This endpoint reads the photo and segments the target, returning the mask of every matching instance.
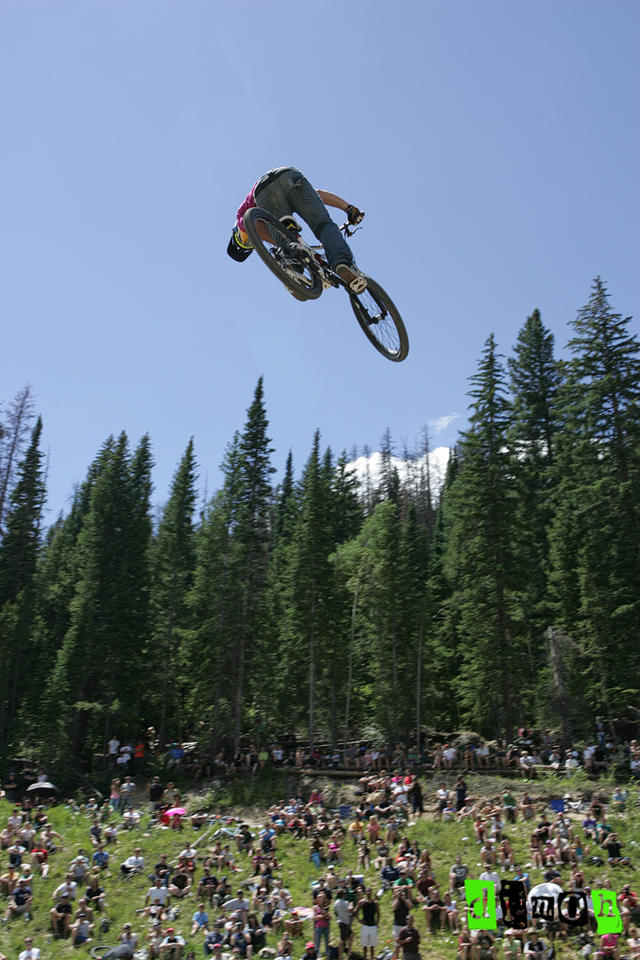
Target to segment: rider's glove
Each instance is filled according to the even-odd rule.
[[[364,219],[365,213],[353,205],[347,205],[346,212],[349,224],[354,225],[358,224]]]

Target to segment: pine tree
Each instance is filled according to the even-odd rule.
[[[139,675],[148,638],[149,555],[151,524],[149,511],[151,460],[148,438],[144,437],[132,458],[129,453],[127,437],[123,432],[116,442],[110,437],[99,457],[99,472],[91,485],[89,510],[83,520],[76,544],[81,556],[74,596],[70,606],[70,623],[50,677],[45,697],[47,713],[52,722],[51,745],[54,757],[64,764],[72,756],[103,745],[109,734],[113,717],[117,714],[122,734],[136,731],[139,707]]]
[[[33,399],[31,387],[27,384],[16,396],[10,404],[0,423],[0,539],[5,530],[5,516],[9,508],[10,496],[16,472],[21,459],[24,448],[30,433],[30,426],[35,416]]]
[[[446,555],[446,569],[458,610],[462,661],[457,687],[465,720],[487,733],[499,730],[510,736],[518,712],[528,707],[514,696],[522,675],[518,632],[521,615],[519,595],[518,561],[515,552],[519,539],[514,502],[513,460],[508,445],[510,411],[506,393],[505,376],[492,335],[486,342],[478,372],[472,377],[470,429],[463,435],[460,445],[460,468],[450,492],[452,520]]]
[[[536,699],[540,691],[539,677],[546,665],[546,645],[541,641],[549,622],[548,577],[549,556],[548,529],[550,523],[554,478],[553,466],[558,428],[557,398],[560,381],[559,367],[554,358],[554,337],[542,324],[539,311],[535,310],[519,332],[514,354],[509,360],[511,403],[511,423],[508,434],[515,457],[513,464],[518,525],[521,535],[518,547],[518,561],[522,579],[522,608],[526,633],[527,695],[529,700]]]
[[[6,518],[6,533],[0,545],[0,641],[1,645],[0,694],[0,744],[10,743],[15,728],[15,723],[26,691],[30,685],[30,661],[37,656],[32,630],[35,616],[36,598],[34,582],[41,541],[40,527],[45,496],[41,451],[39,447],[43,423],[39,417],[31,435],[31,442],[18,468],[17,481],[10,497],[10,508]]]
[[[152,713],[157,719],[157,732],[160,743],[165,744],[168,718],[179,718],[184,700],[181,641],[184,630],[189,626],[187,598],[192,585],[195,563],[195,538],[193,524],[196,495],[194,446],[191,438],[174,477],[170,497],[163,511],[152,553],[152,620],[151,643],[146,657],[151,681],[149,688]]]
[[[640,651],[632,639],[640,633],[640,532],[638,518],[640,507],[640,343],[629,331],[629,319],[611,311],[605,285],[597,277],[588,303],[578,312],[569,346],[572,356],[564,365],[565,381],[558,400],[563,426],[558,445],[557,482],[551,538],[552,571],[551,575],[557,626],[579,643],[581,654],[579,677],[583,690],[583,701],[598,712],[610,713],[612,704],[632,702],[638,691],[637,675],[640,664]]]

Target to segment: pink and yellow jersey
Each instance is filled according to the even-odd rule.
[[[244,227],[244,214],[250,209],[256,206],[255,195],[255,191],[258,181],[253,186],[251,190],[237,211],[236,218],[236,223],[242,244],[250,246],[250,242]]]

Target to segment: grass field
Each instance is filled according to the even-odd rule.
[[[63,847],[52,856],[49,877],[34,880],[34,908],[31,920],[14,919],[0,927],[0,952],[10,960],[16,960],[28,934],[41,951],[41,960],[88,955],[89,946],[73,948],[70,941],[53,940],[48,927],[53,891],[63,879],[68,865],[81,846],[89,856],[93,852],[89,837],[90,817],[61,803],[49,811],[51,825],[64,837]],[[119,864],[138,846],[142,847],[146,865],[150,867],[166,852],[170,861],[187,845],[187,839],[197,839],[201,831],[194,831],[186,826],[182,832],[150,827],[145,805],[140,829],[120,832],[117,844],[111,848],[112,877],[104,881],[107,897],[107,915],[112,921],[110,935],[94,936],[94,942],[114,943],[124,921],[131,921],[142,945],[150,924],[135,911],[142,907],[149,882],[146,875],[124,880],[119,877]],[[435,875],[441,890],[447,890],[449,870],[457,853],[461,854],[471,877],[480,875],[479,848],[474,840],[472,822],[444,823],[434,821],[432,796],[437,785],[430,777],[424,783],[427,812],[402,831],[430,851]],[[189,796],[188,806],[192,809],[205,805],[212,814],[238,815],[256,826],[264,821],[264,808],[276,797],[286,797],[292,783],[282,775],[264,774],[252,782],[242,781],[214,790],[201,786]],[[632,860],[631,867],[584,868],[590,886],[619,890],[625,881],[637,886],[636,872],[640,857],[640,813],[638,787],[632,786],[625,812],[612,814],[608,818],[626,846],[624,851]],[[283,836],[278,839],[277,855],[282,865],[281,876],[296,906],[311,906],[311,882],[321,874],[308,859],[309,841]],[[539,813],[550,799],[569,793],[575,798],[594,791],[594,787],[581,776],[526,783],[529,793],[537,799]],[[429,936],[420,909],[414,912],[422,936],[421,953],[424,960],[449,960],[456,956],[455,938],[449,934]],[[520,795],[524,785],[494,777],[471,775],[466,778],[470,795],[497,796],[506,784]],[[202,934],[190,939],[191,916],[197,905],[194,892],[180,906],[180,913],[173,925],[186,938],[187,948],[202,957]],[[528,865],[530,824],[508,825],[505,832],[514,846],[517,864]],[[354,783],[325,781],[319,784],[330,807],[354,799]],[[381,921],[378,949],[392,948],[390,893],[385,893],[380,901]],[[355,868],[357,859],[354,844],[346,838],[338,873]],[[244,882],[250,875],[248,856],[238,854],[236,880]],[[579,957],[572,941],[556,943],[557,958]],[[12,807],[5,801],[0,801],[0,822],[4,825]],[[613,784],[606,780],[595,787],[598,794],[611,795]],[[309,928],[295,945],[298,956],[302,956],[305,941],[313,932]],[[373,868],[366,875],[376,891],[381,885]],[[533,883],[542,881],[542,871],[527,867]],[[6,851],[0,853],[0,875],[8,868]],[[204,853],[209,842],[206,836],[197,849]],[[355,925],[354,949],[359,947],[358,924]],[[576,824],[583,818],[577,814],[570,817]],[[276,937],[271,936],[267,944],[275,946]],[[307,793],[312,781],[304,782]],[[561,868],[568,877],[569,867]],[[7,904],[0,902],[3,914]]]

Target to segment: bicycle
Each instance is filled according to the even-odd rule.
[[[286,217],[281,221],[262,208],[253,207],[244,214],[244,227],[257,254],[282,283],[300,300],[316,300],[325,289],[343,287],[349,296],[352,309],[364,334],[378,351],[389,360],[399,362],[407,357],[409,349],[408,335],[401,316],[391,298],[377,282],[367,276],[367,289],[361,294],[354,294],[327,262],[322,247],[307,244],[301,237],[301,228],[292,217]],[[346,222],[340,228],[348,238],[355,233]],[[271,242],[262,238],[258,227],[259,223],[271,238]]]

